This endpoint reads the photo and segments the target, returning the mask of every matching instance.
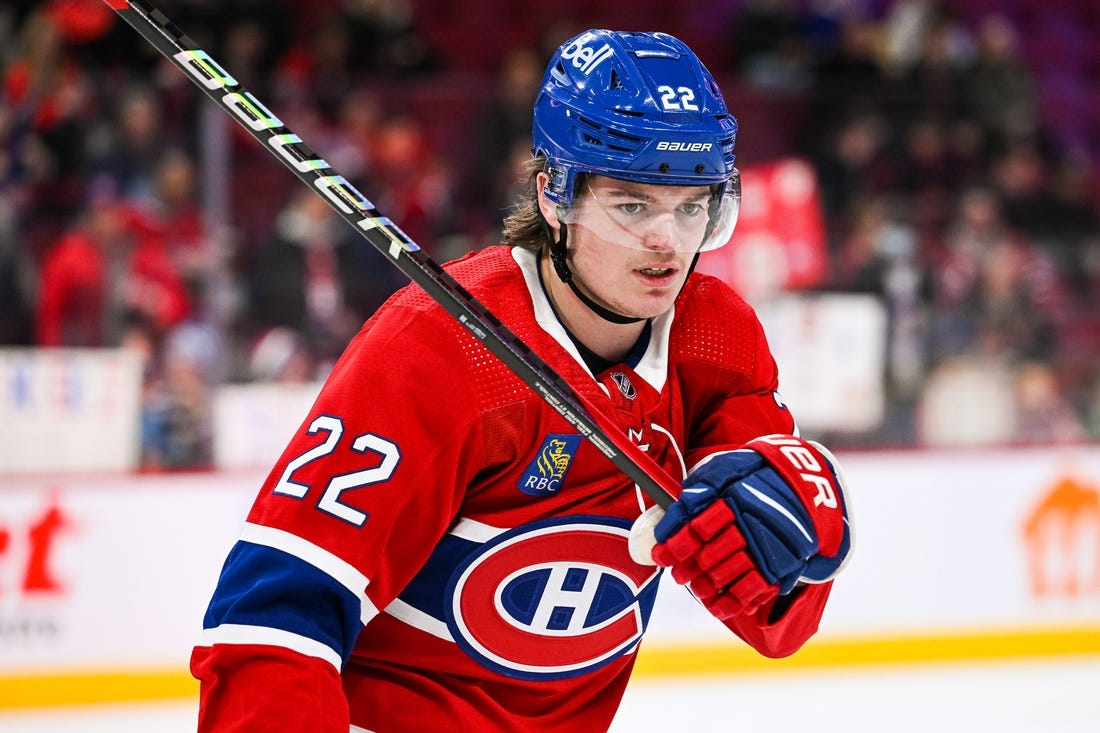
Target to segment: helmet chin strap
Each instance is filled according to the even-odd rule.
[[[549,245],[549,255],[556,273],[560,280],[567,285],[581,302],[601,318],[609,322],[620,325],[637,323],[648,319],[628,316],[610,310],[597,303],[588,296],[577,286],[567,262],[567,238],[568,234],[567,225],[563,222],[559,222],[561,229],[560,236],[556,241],[545,217],[541,217],[544,229]]]

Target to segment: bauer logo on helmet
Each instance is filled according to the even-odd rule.
[[[713,147],[713,143],[690,143],[674,141],[659,141],[656,146],[657,150],[667,151],[692,152],[705,152],[710,151]]]

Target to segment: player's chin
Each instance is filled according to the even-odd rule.
[[[670,309],[673,305],[678,291],[669,292],[662,290],[660,291],[650,291],[633,300],[627,307],[622,308],[623,314],[635,318],[648,319],[662,315]]]

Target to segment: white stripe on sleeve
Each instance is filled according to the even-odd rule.
[[[329,663],[339,672],[342,664],[341,656],[329,647],[315,640],[284,630],[258,626],[230,624],[224,624],[213,628],[203,630],[200,642],[200,646],[212,646],[216,644],[252,644],[282,647],[307,656],[318,658]]]

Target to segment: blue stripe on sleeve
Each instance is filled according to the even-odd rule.
[[[225,624],[265,627],[283,630],[312,639],[334,650],[346,664],[361,628],[361,603],[355,595],[329,575],[297,557],[270,547],[239,541],[230,552],[223,567],[219,581],[204,618],[204,628],[209,629]]]

